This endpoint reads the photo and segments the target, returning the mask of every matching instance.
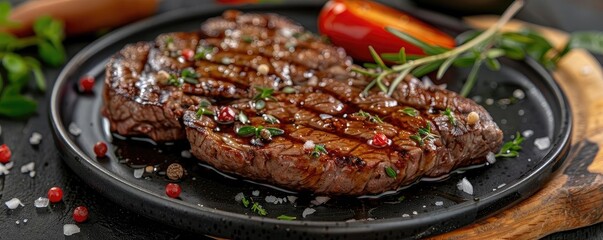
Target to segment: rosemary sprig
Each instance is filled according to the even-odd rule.
[[[485,31],[461,45],[455,48],[450,50],[439,47],[430,46],[411,36],[390,27],[386,27],[387,31],[404,40],[420,47],[428,54],[434,54],[429,56],[407,61],[408,57],[402,48],[399,54],[399,59],[400,65],[395,65],[390,68],[385,65],[382,58],[378,55],[372,47],[368,48],[378,67],[373,71],[365,69],[355,69],[354,71],[374,78],[363,91],[363,95],[367,95],[369,90],[376,85],[390,97],[396,88],[408,73],[413,73],[415,76],[428,73],[438,68],[438,79],[458,59],[468,53],[477,54],[473,69],[467,80],[460,94],[464,96],[467,96],[471,88],[475,83],[477,75],[477,71],[483,60],[495,54],[487,50],[493,45],[493,39],[499,32],[503,25],[507,23],[524,5],[524,0],[516,0],[503,14],[497,23]],[[399,74],[391,83],[388,89],[383,82],[384,78],[395,73]],[[494,59],[489,61],[496,65]]]
[[[419,128],[416,134],[410,136],[410,139],[414,140],[420,146],[424,146],[426,140],[432,140],[439,137],[439,136],[432,133],[431,132],[431,125],[430,123],[426,123],[426,127],[424,128]]]

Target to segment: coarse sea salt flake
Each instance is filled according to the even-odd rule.
[[[302,217],[305,218],[306,218],[306,216],[313,214],[315,211],[316,213],[316,210],[312,208],[306,208],[302,213]]]
[[[488,152],[487,156],[486,154],[486,159],[489,164],[494,164],[496,162],[496,158],[494,153],[492,152]]]
[[[191,152],[188,150],[183,150],[181,153],[181,157],[186,158],[191,158],[192,156]]]
[[[29,174],[30,177],[33,178],[35,177],[36,173],[36,171],[30,171]]]
[[[321,205],[325,203],[329,200],[330,200],[330,197],[322,196],[318,196],[313,200],[311,201],[311,205],[312,204],[316,206]]]
[[[406,217],[404,218],[409,217],[410,217],[410,215],[405,213],[405,214],[402,215],[402,217]]]
[[[77,137],[78,136],[80,135],[82,131],[76,124],[72,122],[71,124],[70,122],[69,128],[68,126],[69,131],[72,135]]]
[[[473,195],[473,187],[471,183],[465,177],[458,183],[457,184],[457,188],[468,194]]]
[[[39,145],[42,139],[42,135],[41,134],[37,132],[33,132],[29,139],[29,143],[32,145]]]
[[[240,202],[244,196],[245,195],[241,192],[240,192],[236,195],[235,196],[235,201]]]
[[[49,204],[49,200],[48,198],[40,197],[38,199],[34,200],[34,206],[37,208],[44,208],[48,206]]]
[[[145,168],[138,168],[140,169],[135,169],[133,172],[134,177],[137,178],[141,178],[145,170],[143,169]]]
[[[287,196],[288,201],[291,203],[295,203],[298,197],[294,196]]]
[[[73,224],[65,224],[63,227],[63,232],[65,236],[70,236],[72,235],[80,232],[80,228],[77,225]]]
[[[304,143],[303,148],[303,149],[307,150],[311,150],[314,149],[315,145],[313,141],[309,140],[308,140]]]
[[[534,133],[534,131],[532,130],[526,130],[522,132],[522,136],[527,138],[532,136]]]
[[[269,203],[273,203],[276,204],[277,198],[275,196],[271,195],[270,196],[266,196],[265,199],[265,201]]]
[[[544,138],[539,138],[535,139],[534,144],[539,150],[544,150],[550,147],[550,139],[547,137],[542,137]]]
[[[5,205],[10,209],[15,209],[19,207],[19,206],[23,207],[25,205],[17,198],[13,198],[6,202],[5,201]]]
[[[444,202],[443,204],[443,201],[436,201],[435,204],[435,206],[443,206]]]
[[[35,167],[35,162],[31,162],[26,164],[20,167],[22,168],[20,169],[21,173],[27,173],[33,171]]]
[[[252,190],[252,195],[255,196],[259,196],[260,195],[260,191],[258,190],[254,190],[253,192]]]

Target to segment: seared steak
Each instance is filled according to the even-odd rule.
[[[157,141],[178,140],[186,136],[191,145],[193,155],[220,170],[253,179],[272,183],[291,189],[334,195],[359,195],[394,190],[424,177],[438,177],[462,166],[483,163],[488,152],[495,152],[502,142],[502,133],[485,109],[473,102],[450,91],[422,85],[417,79],[407,77],[390,98],[376,89],[365,95],[360,93],[370,80],[350,71],[351,61],[342,50],[305,31],[302,27],[279,16],[267,14],[244,14],[228,10],[222,17],[211,19],[204,23],[199,32],[162,34],[154,43],[140,43],[127,46],[111,60],[107,68],[104,113],[110,120],[112,130],[124,135],[145,135]],[[191,57],[191,48],[196,56]]]

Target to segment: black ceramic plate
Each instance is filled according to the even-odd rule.
[[[511,159],[500,159],[494,164],[452,175],[441,181],[421,182],[399,192],[379,197],[349,198],[335,198],[314,208],[316,212],[303,218],[302,213],[309,205],[314,196],[287,192],[243,180],[225,176],[193,161],[186,161],[180,155],[182,149],[188,148],[185,143],[161,146],[134,139],[121,140],[106,132],[100,110],[102,103],[101,91],[105,65],[109,57],[128,43],[152,39],[162,32],[195,30],[204,19],[219,15],[225,8],[205,7],[201,9],[189,9],[165,14],[114,32],[94,43],[73,58],[60,75],[52,92],[51,119],[58,145],[66,162],[83,180],[115,202],[148,217],[196,232],[231,238],[253,237],[261,239],[291,237],[349,237],[367,239],[384,239],[417,238],[452,230],[493,214],[518,202],[538,190],[562,161],[568,149],[571,123],[569,109],[564,96],[549,74],[533,61],[521,62],[505,60],[500,72],[481,71],[480,80],[473,93],[476,100],[485,106],[505,133],[506,141],[516,132],[532,132],[523,145],[520,157]],[[190,173],[180,184],[184,190],[180,199],[169,199],[164,192],[167,179],[159,174],[146,174],[136,179],[133,174],[137,160],[170,161],[184,161]],[[254,6],[242,7],[246,11],[273,12],[290,17],[312,30],[316,29],[316,17],[321,5],[308,4],[292,6]],[[244,193],[263,205],[269,215],[261,217],[234,200],[237,193]],[[84,75],[91,75],[97,78],[94,94],[80,94],[77,90],[78,79]],[[445,77],[450,89],[457,90],[468,71],[453,68]],[[109,147],[109,158],[96,160],[92,146],[98,141],[114,142]],[[273,204],[263,201],[268,196],[282,197],[298,196],[296,203]],[[457,184],[464,176],[473,184],[474,194],[470,195],[458,189]],[[511,104],[503,104],[519,88],[526,97]],[[550,146],[540,150],[534,143],[538,138],[550,140]],[[83,130],[79,136],[71,135],[67,127],[73,123]],[[296,221],[276,220],[282,214],[298,217]],[[257,190],[259,196],[251,196]]]

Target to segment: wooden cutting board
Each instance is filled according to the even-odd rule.
[[[572,110],[573,120],[572,146],[569,154],[563,165],[553,176],[549,183],[542,189],[534,195],[515,206],[491,217],[455,231],[433,237],[433,239],[536,239],[557,232],[588,226],[603,221],[603,154],[599,151],[603,141],[603,74],[601,66],[591,54],[584,50],[573,50],[564,57],[553,74],[555,78],[568,98]],[[556,46],[561,46],[568,40],[568,35],[562,32],[537,26],[530,25],[519,21],[514,21],[505,26],[509,30],[516,30],[521,28],[530,27],[537,29]],[[494,23],[497,19],[489,16],[481,16],[465,19],[469,24],[479,28],[485,28]]]

